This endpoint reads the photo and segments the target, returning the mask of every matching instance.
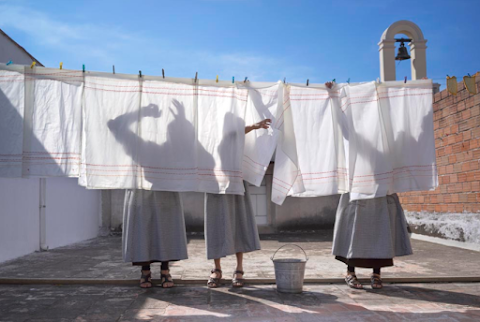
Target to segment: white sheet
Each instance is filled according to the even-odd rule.
[[[280,130],[277,147],[275,155],[275,164],[272,185],[272,201],[277,204],[282,205],[287,195],[295,193],[300,193],[305,191],[300,169],[299,165],[299,161],[301,157],[297,152],[296,140],[294,126],[292,107],[290,97],[291,86],[284,86],[283,109],[276,121],[275,127]]]
[[[341,109],[346,116],[348,124],[348,134],[345,134],[349,142],[349,149],[348,170],[350,185],[351,200],[362,199],[368,199],[382,196],[386,196],[391,178],[392,164],[391,155],[387,141],[384,122],[380,113],[375,81],[367,83],[345,86],[346,96],[342,101]]]
[[[439,185],[436,164],[432,101],[433,93],[431,79],[413,82],[389,82],[378,85],[377,89],[379,97],[380,109],[385,126],[387,140],[391,153],[392,170],[389,188],[389,193],[398,192],[432,190]]]
[[[197,191],[197,185],[196,145],[195,124],[195,86],[186,84],[179,84],[155,80],[143,80],[140,115],[139,146],[139,163],[141,167],[141,177],[140,188],[148,190],[177,191]]]
[[[24,103],[24,70],[23,66],[6,66],[0,63],[0,177],[22,177],[23,129]]]
[[[257,123],[265,119],[271,119],[271,127],[268,129],[260,129],[249,132],[245,137],[245,146],[243,158],[243,174],[244,180],[256,186],[260,186],[271,160],[277,144],[278,136],[280,132],[278,128],[280,124],[276,121],[283,108],[283,86],[280,82],[273,86],[259,88],[255,88],[255,84],[250,84],[245,87],[248,89],[248,98],[245,119],[246,126]]]
[[[102,73],[90,73],[85,74],[85,86],[83,114],[82,149],[82,165],[79,182],[83,186],[92,189],[135,189],[139,187],[138,146],[139,148],[138,126],[140,99],[140,84],[137,76],[115,75],[106,76]]]
[[[197,191],[225,194],[239,194],[243,195],[244,191],[242,170],[243,153],[245,141],[245,116],[248,93],[247,89],[235,88],[225,88],[213,86],[198,86],[198,106],[197,137],[198,141],[197,152],[197,160],[199,177]]]
[[[39,176],[44,177],[50,176],[71,177],[78,177],[80,169],[81,119],[81,112],[83,88],[83,73],[79,71],[71,71],[47,68],[37,69],[25,68],[25,123],[23,147],[23,177]]]
[[[336,84],[332,91],[318,85],[308,87],[302,86],[287,86],[284,95],[284,112],[281,118],[287,126],[279,127],[282,131],[277,150],[273,182],[272,201],[281,205],[286,196],[309,197],[329,195],[350,192],[352,200],[375,198],[398,192],[432,190],[438,185],[436,167],[433,128],[432,86],[431,81],[414,81],[407,84],[400,82],[348,84]],[[289,157],[284,151],[290,151]]]

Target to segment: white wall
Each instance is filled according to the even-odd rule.
[[[76,178],[46,178],[46,245],[50,248],[61,247],[73,243],[97,237],[99,228],[101,224],[100,219],[101,211],[100,207],[101,191],[97,190],[88,190],[78,185]]]
[[[98,236],[100,221],[100,210],[101,190],[88,190],[77,185],[77,178],[46,178],[46,245],[50,249],[89,239]],[[39,220],[40,192],[39,179],[0,178],[0,262],[8,260],[34,252],[40,248],[40,224]]]
[[[26,65],[30,65],[32,62],[32,58],[10,40],[1,33],[0,34],[0,63],[6,63],[11,60],[12,60],[14,64]]]
[[[15,258],[38,250],[39,244],[39,179],[18,179],[0,178],[0,262]]]

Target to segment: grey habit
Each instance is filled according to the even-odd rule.
[[[174,260],[179,260],[188,258],[187,251],[187,244],[183,208],[180,194],[176,192],[137,190],[127,190],[125,195],[123,221],[123,236],[122,240],[123,254],[123,258],[125,262],[160,262]]]
[[[208,259],[217,259],[240,252],[245,253],[261,249],[259,236],[249,192],[248,184],[244,180],[245,192],[244,196],[238,195],[215,194],[205,193],[205,239]]]
[[[334,232],[333,247],[332,251],[333,255],[347,259],[392,259],[397,256],[409,255],[413,254],[408,231],[408,225],[397,195],[395,194],[377,198],[365,200],[350,201],[348,193],[341,196],[337,210]]]

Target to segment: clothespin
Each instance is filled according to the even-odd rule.
[[[60,70],[64,69],[63,68],[63,62],[60,62],[59,67]]]
[[[82,67],[82,71],[85,72],[85,64],[83,64]]]
[[[405,76],[404,81],[404,83],[407,83],[407,76]]]
[[[218,74],[216,77],[216,83],[218,83]]]
[[[165,78],[164,69],[162,69],[162,77]]]
[[[197,80],[198,72],[196,72],[195,77],[194,83],[195,82],[196,84]]]
[[[36,64],[36,63],[37,62],[33,61],[30,67],[32,70]]]
[[[307,79],[306,84],[306,86],[309,86],[309,79]]]
[[[468,77],[470,77],[472,76],[468,73],[467,72]]]
[[[142,77],[142,73],[140,69],[139,71],[139,77],[141,78]]]
[[[245,84],[248,79],[248,77],[245,77],[244,82]]]
[[[286,77],[285,76],[283,82],[285,85],[286,81]]]
[[[335,77],[332,81],[332,83],[335,83],[336,81]]]
[[[348,78],[347,82],[349,85],[350,81],[350,78]]]
[[[234,83],[235,77],[232,77],[232,85]]]
[[[6,63],[7,66],[14,63],[12,61],[11,59],[10,61]]]
[[[112,65],[113,74],[115,74],[115,67],[116,66]]]

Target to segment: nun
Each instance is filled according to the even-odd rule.
[[[243,254],[261,249],[259,236],[251,199],[248,183],[243,181],[245,191],[244,195],[220,194],[205,193],[205,237],[207,258],[214,261],[214,266],[207,284],[208,288],[214,288],[219,287],[222,276],[221,262],[221,258],[235,254],[237,263],[232,278],[232,287],[244,287]],[[269,118],[255,124],[245,127],[245,134],[258,129],[268,129],[271,122]]]
[[[393,266],[393,258],[397,256],[404,256],[413,254],[410,241],[409,228],[397,194],[388,195],[384,197],[362,200],[350,200],[350,194],[346,193],[341,196],[336,214],[332,253],[337,260],[341,261],[347,265],[347,272],[345,278],[347,285],[352,288],[359,289],[364,288],[355,275],[355,267],[372,269],[371,280],[371,288],[376,289],[382,289],[381,268]]]
[[[161,263],[160,272],[160,285],[164,288],[170,288],[174,286],[169,267],[169,262],[188,259],[186,232],[182,200],[179,192],[142,190],[143,189],[128,189],[125,193],[124,201],[122,247],[123,260],[141,268],[140,288],[152,288],[151,263]],[[130,125],[138,121],[138,111],[124,114],[108,122],[108,127],[118,141],[124,145],[124,149],[136,163],[140,163],[136,152],[137,146],[140,150],[149,151],[153,155],[159,156],[165,153],[164,146],[144,140],[130,129]],[[174,103],[180,113],[172,115],[174,120],[168,126],[168,131],[172,132],[172,129],[180,129],[184,132],[193,132],[193,126],[183,120],[182,108]],[[162,115],[157,105],[151,104],[141,108],[140,116],[158,118]],[[136,146],[130,143],[136,141]]]

